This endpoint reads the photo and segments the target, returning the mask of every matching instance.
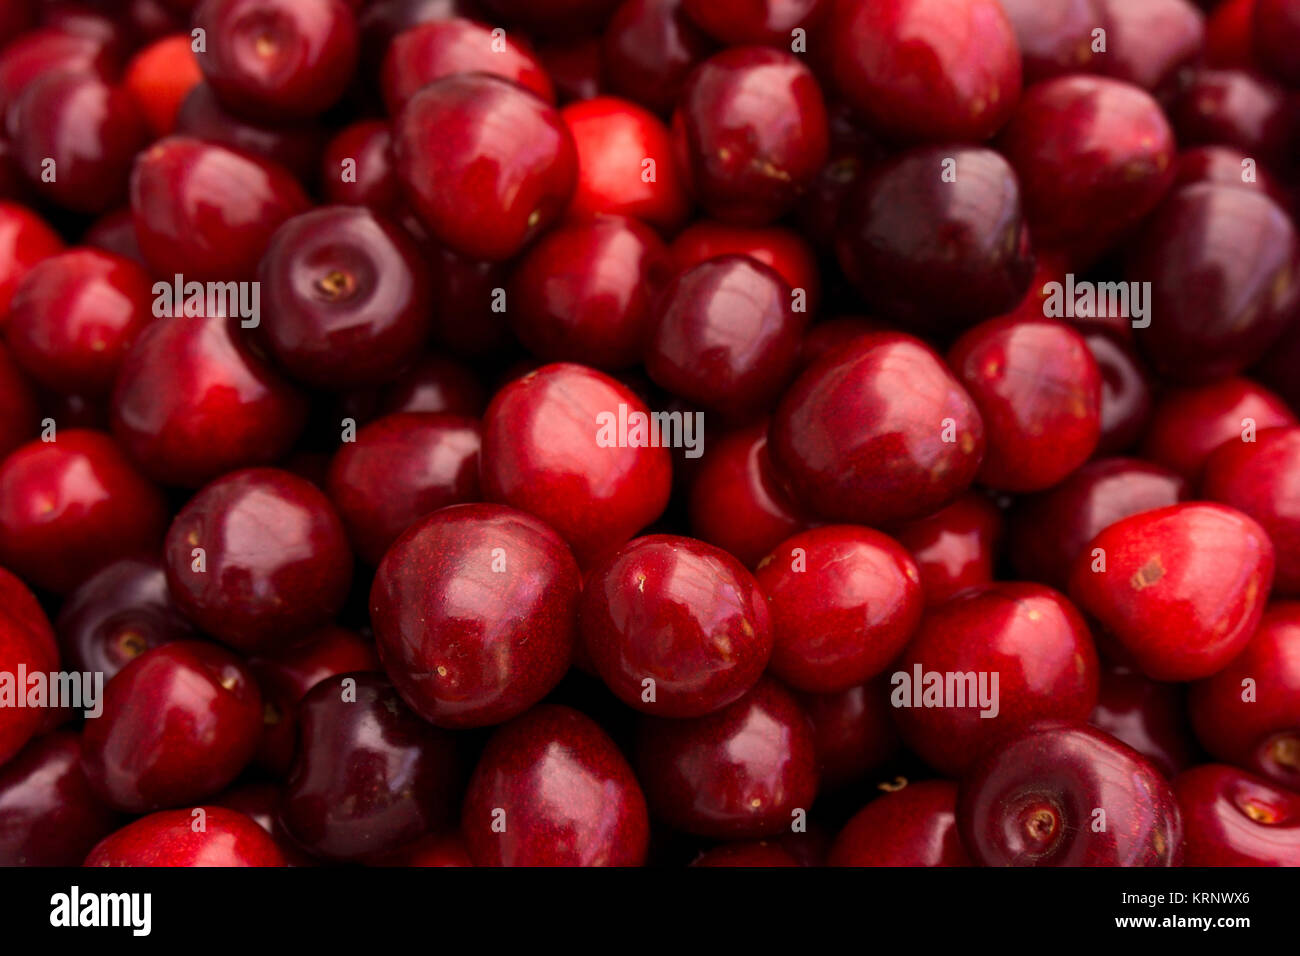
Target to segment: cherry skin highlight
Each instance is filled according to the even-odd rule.
[[[285,857],[271,836],[259,825],[245,814],[216,805],[163,811],[143,817],[104,838],[88,855],[84,865],[98,867],[124,866],[141,867],[239,867],[246,866],[277,867],[286,865]],[[194,827],[197,811],[202,811],[204,826],[200,831]]]

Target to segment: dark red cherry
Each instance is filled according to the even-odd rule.
[[[958,837],[955,814],[958,785],[945,779],[911,783],[878,797],[851,818],[836,838],[831,849],[827,865],[839,867],[909,866],[913,867],[970,866],[971,862]]]
[[[219,806],[207,806],[157,812],[137,820],[100,841],[86,858],[85,865],[96,867],[122,866],[141,867],[203,867],[286,866],[285,857],[270,834],[245,814]]]
[[[1060,3],[1045,4],[1035,0],[1001,0],[1001,4],[1014,30],[1023,61],[1024,82],[1028,85],[1068,73],[1095,72],[1105,54],[1095,49],[1094,30],[1106,30],[1107,24],[1099,0],[1066,0]]]
[[[28,271],[45,258],[62,251],[64,241],[37,215],[19,204],[0,201],[0,329],[5,328],[11,298],[18,284]]]
[[[795,689],[818,693],[843,692],[881,673],[906,645],[920,621],[923,605],[920,573],[916,563],[900,543],[877,531],[849,525],[829,525],[798,533],[778,545],[757,567],[756,578],[769,603],[775,640],[770,668],[773,675]]]
[[[244,663],[228,651],[203,641],[177,641],[152,649],[132,661],[103,688],[102,715],[86,722],[81,763],[93,790],[115,807],[135,813],[189,804],[217,793],[235,779],[253,757],[262,721],[262,701],[256,682]]]
[[[482,18],[484,12],[476,0],[372,0],[358,14],[358,23],[361,34],[363,74],[370,75],[379,68],[389,45],[397,35],[422,23],[458,17],[471,18]]]
[[[478,465],[481,437],[476,419],[440,413],[403,413],[381,417],[360,430],[353,441],[342,444],[331,461],[326,488],[341,517],[358,555],[367,563],[376,566],[389,546],[420,517],[447,506],[479,499]]]
[[[631,427],[632,415],[649,416],[649,408],[626,386],[594,370],[575,364],[553,364],[537,369],[508,384],[497,393],[484,416],[481,479],[485,497],[537,515],[566,539],[583,565],[618,547],[661,515],[668,500],[671,481],[671,455],[666,447],[650,447],[647,424],[634,434]],[[629,423],[624,436],[620,417],[625,407]]]
[[[861,113],[871,130],[888,139],[906,141],[983,141],[1005,124],[1021,91],[1021,66],[1015,31],[998,0],[867,0],[859,3],[834,3],[828,26],[831,71],[842,95]]]
[[[1170,109],[1170,115],[1180,146],[1221,145],[1238,148],[1270,168],[1286,168],[1296,133],[1300,130],[1294,117],[1292,96],[1286,88],[1257,75],[1239,70],[1202,70],[1195,75]]]
[[[291,122],[280,121],[263,124],[235,116],[223,107],[209,84],[201,82],[188,92],[177,113],[175,125],[175,135],[190,137],[259,157],[282,166],[303,182],[308,182],[315,176],[327,135],[325,128],[315,121]]]
[[[1214,68],[1254,68],[1258,66],[1258,60],[1253,46],[1252,27],[1256,0],[1225,0],[1212,4],[1200,4],[1206,11],[1204,59],[1207,66]]]
[[[351,581],[352,558],[344,528],[330,501],[312,483],[280,469],[258,468],[231,472],[206,486],[179,511],[168,532],[163,551],[169,587],[177,604],[203,631],[243,652],[285,646],[331,620],[343,605]]]
[[[359,36],[352,9],[342,0],[204,0],[194,13],[193,25],[207,33],[207,52],[198,59],[206,79],[227,107],[238,115],[269,120],[294,119],[321,113],[335,103],[345,91],[357,61]]]
[[[4,344],[0,344],[0,460],[35,436],[38,432],[41,410],[34,387],[13,359],[9,350]]]
[[[1270,172],[1259,166],[1258,160],[1233,147],[1218,145],[1193,147],[1180,153],[1176,167],[1175,188],[1199,182],[1210,182],[1262,191],[1285,209],[1290,201],[1287,192]]]
[[[33,636],[41,649],[53,662],[60,654],[54,630],[41,603],[29,587],[19,577],[0,566],[0,602],[10,621]],[[36,669],[29,666],[28,671]],[[12,634],[20,633],[14,630]]]
[[[300,728],[298,755],[282,797],[279,819],[290,836],[313,855],[331,860],[355,861],[396,850],[428,832],[445,826],[454,816],[461,778],[454,740],[447,732],[428,725],[406,706],[389,680],[381,674],[359,672],[327,678],[316,685],[302,700],[298,709]]]
[[[400,200],[400,189],[393,171],[391,157],[391,132],[388,124],[378,120],[361,120],[344,128],[329,141],[321,157],[319,178],[325,198],[330,202],[345,205],[364,205],[381,212],[388,212],[397,207]]]
[[[797,58],[786,51],[755,47],[739,47],[715,55],[695,69],[686,82],[673,121],[674,149],[696,199],[714,218],[739,225],[764,225],[790,211],[826,161],[829,148],[828,120],[820,89],[812,72]]]
[[[790,43],[794,28],[806,27],[817,19],[830,4],[821,0],[685,0],[683,7],[687,15],[706,32],[727,45],[766,44],[777,46]]]
[[[1182,863],[1184,826],[1173,791],[1152,763],[1128,746],[1102,732],[1078,722],[1049,720],[1038,722],[985,757],[960,783],[956,814],[961,839],[976,864],[992,866],[1178,866]]]
[[[70,591],[102,566],[122,556],[156,549],[167,520],[166,504],[160,491],[140,474],[108,435],[88,430],[72,429],[56,432],[54,441],[32,441],[9,455],[0,466],[0,562],[39,587],[62,593]]]
[[[1300,66],[1295,61],[1294,53],[1300,40],[1300,13],[1292,0],[1255,0],[1251,26],[1254,52],[1266,69],[1292,86],[1300,85]]]
[[[533,709],[493,733],[470,780],[462,811],[462,829],[471,859],[476,866],[640,866],[645,860],[649,835],[646,800],[629,764],[612,741],[593,720],[567,706],[545,705]]]
[[[385,414],[394,414],[402,412],[439,412],[478,418],[482,413],[488,401],[481,380],[469,368],[453,360],[434,354],[428,354],[418,359],[380,394],[380,411]]]
[[[878,769],[897,754],[901,743],[896,730],[888,701],[889,686],[886,676],[882,675],[865,684],[832,694],[798,694],[797,698],[813,725],[819,774],[822,786],[828,790],[859,783],[870,773]]]
[[[233,318],[178,315],[149,325],[136,339],[122,363],[112,399],[112,432],[146,473],[167,484],[197,487],[217,476],[240,467],[270,463],[286,453],[303,429],[307,410],[306,399],[271,369],[243,340]]]
[[[1000,510],[986,496],[971,490],[934,513],[893,528],[893,537],[909,551],[919,570],[924,599],[927,606],[937,605],[963,590],[993,581],[996,561],[1003,535],[1003,519]]]
[[[878,333],[865,336],[828,354],[801,374],[783,397],[771,423],[769,447],[776,470],[800,502],[830,520],[867,524],[903,521],[927,515],[953,500],[974,478],[984,452],[984,429],[974,402],[936,354],[917,338],[895,333]]]
[[[1107,25],[1107,52],[1097,60],[1101,72],[1152,91],[1164,100],[1180,86],[1184,73],[1200,54],[1204,39],[1204,16],[1187,0],[1144,0],[1140,4],[1123,0],[1098,0],[1101,14]]]
[[[507,289],[509,321],[522,344],[543,361],[572,361],[615,371],[640,363],[651,330],[653,297],[657,288],[667,279],[669,268],[666,247],[652,229],[636,220],[616,215],[602,215],[561,225],[544,236],[520,258],[513,272]]]
[[[1122,646],[1138,669],[1155,680],[1184,681],[1206,677],[1220,670],[1245,647],[1258,624],[1273,580],[1275,551],[1264,530],[1246,514],[1218,504],[1190,502],[1138,513],[1112,523],[1092,540],[1075,561],[1070,575],[1070,595]]]
[[[85,248],[58,254],[38,263],[20,282],[11,301],[6,337],[15,359],[37,383],[56,391],[100,395],[109,392],[128,346],[152,318],[153,292],[149,274],[137,263],[109,253]]]
[[[681,272],[715,257],[731,255],[746,255],[775,270],[796,293],[793,309],[814,317],[817,313],[821,295],[821,278],[815,253],[806,240],[798,233],[782,227],[753,227],[737,226],[701,219],[694,222],[676,235],[669,249],[675,268]]]
[[[95,248],[131,261],[141,266],[147,265],[140,250],[136,235],[133,217],[129,206],[124,206],[99,217],[82,235],[83,245]]]
[[[50,638],[48,623],[34,597],[16,578],[0,569],[0,597],[5,601],[0,607],[0,672],[6,675],[12,691],[27,694],[27,688],[17,691],[17,676],[21,668],[30,673],[50,673],[60,666],[56,647]],[[0,767],[4,767],[44,726],[48,711],[38,707],[6,706],[0,709]]]
[[[573,140],[558,111],[541,99],[509,81],[486,74],[457,74],[434,82],[414,94],[395,121],[393,146],[396,172],[418,216],[434,239],[469,257],[498,261],[510,258],[564,213],[577,183],[577,155]]]
[[[682,0],[623,0],[602,36],[602,67],[612,92],[629,98],[659,113],[667,113],[677,104],[682,88],[693,67],[707,57],[715,47],[714,42],[690,20],[682,9]]]
[[[316,861],[297,846],[285,832],[278,818],[278,812],[281,799],[281,787],[273,783],[252,782],[237,785],[212,800],[214,804],[246,815],[270,834],[283,854],[288,866],[316,866]]]
[[[468,504],[442,509],[407,529],[381,560],[370,595],[372,621],[384,666],[404,698],[425,719],[437,725],[456,728],[492,725],[518,715],[544,697],[567,672],[572,656],[581,578],[573,556],[560,537],[539,519],[499,505]]]
[[[0,866],[80,866],[91,848],[120,824],[120,815],[101,801],[89,788],[80,766],[81,742],[80,735],[67,731],[55,731],[36,740],[0,769]]]
[[[778,272],[747,256],[729,255],[706,261],[679,274],[659,297],[645,358],[646,372],[655,383],[679,396],[733,420],[748,418],[772,405],[793,374],[806,315],[794,311],[794,293]]]
[[[744,695],[760,678],[773,648],[773,630],[767,602],[755,578],[728,553],[693,539],[669,535],[640,537],[590,569],[583,591],[580,615],[581,636],[591,665],[617,697],[632,708],[665,717],[696,717],[716,711]]]
[[[1300,866],[1300,795],[1254,774],[1219,764],[1207,764],[1189,769],[1174,780],[1173,786],[1182,812],[1185,831],[1185,865],[1198,867],[1253,866]]]
[[[1175,684],[1159,683],[1125,668],[1112,666],[1102,671],[1097,707],[1089,718],[1089,723],[1133,748],[1151,761],[1168,779],[1195,763],[1196,755],[1186,714],[1186,695],[1183,688]]]
[[[779,846],[765,841],[724,844],[704,852],[690,863],[691,867],[797,867],[803,865],[794,855]]]
[[[76,671],[102,672],[109,681],[131,661],[153,648],[178,640],[195,639],[199,635],[177,607],[170,594],[161,562],[154,558],[125,557],[106,566],[82,583],[65,601],[55,622],[61,651],[69,668]]]
[[[1100,329],[1083,333],[1084,340],[1096,363],[1101,377],[1100,434],[1094,456],[1112,455],[1130,450],[1145,432],[1152,410],[1151,386],[1145,369],[1132,347],[1123,343],[1119,335]]]
[[[54,28],[41,28],[24,33],[0,49],[0,117],[28,85],[40,78],[60,73],[83,74],[109,80],[119,67],[117,51],[101,37],[95,37]]]

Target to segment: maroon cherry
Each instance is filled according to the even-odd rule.
[[[157,812],[139,819],[103,839],[87,856],[84,865],[92,867],[126,866],[137,867],[205,867],[286,866],[285,857],[270,834],[245,814],[219,806],[206,806]]]
[[[1295,61],[1294,52],[1300,40],[1300,12],[1291,0],[1255,0],[1251,26],[1254,52],[1268,70],[1292,86],[1300,85],[1300,68]]]
[[[798,310],[812,316],[817,315],[821,292],[821,277],[815,253],[807,240],[797,232],[780,226],[762,227],[737,226],[700,218],[676,235],[669,249],[675,268],[684,271],[708,260],[727,255],[746,255],[775,270],[795,292],[795,305]]]
[[[1104,55],[1094,48],[1094,30],[1106,30],[1107,23],[1098,0],[1069,0],[1056,4],[1043,4],[1035,0],[1000,0],[1013,27],[1023,60],[1024,82],[1028,85],[1066,73],[1095,72]]]
[[[892,790],[877,798],[852,817],[836,837],[827,864],[837,867],[909,866],[914,867],[956,867],[973,865],[958,837],[956,822],[957,785],[944,779],[908,783],[900,789]]]
[[[388,124],[378,120],[361,120],[342,129],[330,141],[321,155],[319,179],[326,201],[342,205],[364,205],[380,212],[389,212],[399,205],[400,189],[393,171],[391,157],[391,132]]]
[[[1173,786],[1182,812],[1186,834],[1185,862],[1187,866],[1300,866],[1300,796],[1255,774],[1219,764],[1207,764],[1189,769],[1174,780]]]
[[[1107,27],[1107,52],[1097,59],[1101,72],[1152,91],[1164,101],[1181,85],[1184,72],[1200,54],[1204,43],[1204,15],[1188,0],[1145,0],[1141,3],[1132,3],[1125,0],[1098,0],[1099,12]]]
[[[593,720],[566,706],[544,705],[531,710],[497,730],[489,740],[470,781],[462,812],[462,828],[470,856],[476,866],[640,866],[645,860],[649,835],[646,800],[629,764],[612,741]]]
[[[624,0],[615,13],[602,37],[602,67],[612,90],[660,113],[668,113],[677,103],[683,86],[693,67],[711,53],[715,45],[682,11],[682,0]]]
[[[332,860],[354,861],[396,850],[432,830],[445,826],[454,815],[461,778],[454,740],[449,733],[430,726],[409,709],[384,675],[361,672],[327,678],[316,685],[299,704],[300,733],[298,755],[282,797],[279,819],[290,836],[313,855]]]
[[[209,83],[200,82],[186,95],[176,115],[174,134],[201,140],[260,158],[282,166],[304,183],[315,175],[327,137],[326,129],[316,121],[259,123],[235,115],[224,108]]]
[[[956,813],[961,840],[976,863],[991,866],[1181,866],[1184,824],[1173,791],[1152,763],[1125,744],[1096,729],[1074,721],[1039,721],[985,757],[960,783]]]
[[[467,356],[477,356],[507,347],[511,340],[507,314],[502,314],[498,290],[506,287],[508,271],[503,264],[468,258],[426,238],[425,264],[433,284],[433,301],[441,306],[434,318],[434,342],[450,351]],[[403,224],[416,235],[427,237],[427,233],[409,215]]]
[[[465,845],[465,841],[458,829],[439,834],[429,834],[386,856],[367,860],[368,864],[374,866],[415,867],[469,867],[473,865]]]
[[[1174,188],[1200,182],[1211,182],[1264,192],[1279,205],[1285,207],[1289,204],[1288,194],[1275,177],[1259,166],[1257,160],[1238,149],[1220,145],[1207,145],[1184,150],[1178,158]]]
[[[1109,667],[1102,672],[1098,705],[1089,719],[1090,724],[1120,740],[1148,758],[1167,777],[1171,778],[1194,763],[1195,755],[1186,714],[1186,695],[1179,685],[1156,682],[1123,667]]]
[[[129,663],[104,689],[101,716],[87,721],[83,739],[82,765],[93,790],[115,807],[136,813],[188,804],[220,792],[240,773],[253,757],[262,720],[262,701],[256,682],[244,663],[229,652],[206,642],[177,641],[152,649]]]
[[[798,699],[813,725],[820,782],[826,791],[859,783],[870,773],[878,769],[896,755],[901,743],[896,730],[888,700],[889,688],[887,678],[883,675],[866,683],[835,694],[798,694]]]
[[[484,387],[475,373],[457,361],[435,354],[427,354],[417,360],[381,393],[379,411],[384,414],[431,412],[439,412],[477,418],[483,413],[487,403]]]
[[[63,243],[60,237],[35,213],[18,204],[0,201],[0,329],[5,328],[11,298],[19,282],[31,268],[44,259],[63,250]]]
[[[1222,145],[1241,149],[1249,156],[1271,168],[1286,168],[1292,143],[1298,127],[1294,118],[1291,95],[1285,87],[1242,70],[1202,70],[1195,75],[1171,108],[1171,118],[1181,146]]]
[[[1003,517],[997,506],[979,492],[972,491],[964,494],[948,505],[931,514],[893,528],[893,537],[908,550],[918,566],[926,606],[936,605],[963,590],[993,581],[995,564],[1003,534]]]
[[[821,0],[718,0],[685,0],[683,7],[687,15],[705,31],[727,45],[763,44],[778,45],[789,40],[793,29],[807,25],[818,17],[828,5]]]
[[[1146,431],[1152,408],[1152,391],[1146,370],[1132,347],[1123,343],[1120,335],[1103,329],[1084,330],[1084,340],[1096,363],[1101,377],[1100,434],[1094,456],[1112,455],[1130,450]]]
[[[34,387],[13,359],[10,350],[0,342],[0,460],[35,436],[38,432],[41,410]]]
[[[141,266],[147,266],[139,247],[135,231],[134,220],[129,206],[123,206],[102,216],[89,226],[82,235],[83,244],[131,261]]]

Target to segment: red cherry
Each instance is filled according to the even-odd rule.
[[[48,635],[48,624],[33,597],[17,579],[5,572],[0,578],[5,604],[0,609],[0,672],[10,676],[16,693],[27,694],[27,688],[18,688],[17,677],[20,667],[30,673],[49,673],[60,667],[57,652]],[[6,706],[0,709],[0,769],[13,758],[43,726],[47,713],[39,707]],[[14,596],[8,593],[12,587],[18,588],[25,607],[16,613]]]
[[[1291,94],[1285,87],[1242,70],[1202,70],[1195,75],[1170,109],[1170,118],[1175,128],[1180,146],[1223,145],[1237,148],[1271,168],[1286,168],[1295,135],[1300,128],[1294,118]]]
[[[1259,167],[1257,161],[1239,149],[1220,145],[1207,145],[1184,150],[1178,158],[1174,188],[1201,182],[1209,182],[1262,191],[1281,207],[1286,208],[1290,202],[1287,192],[1267,170]]]
[[[0,117],[30,83],[40,78],[61,73],[93,75],[109,81],[119,66],[117,53],[104,38],[84,35],[53,28],[42,28],[27,32],[5,45],[0,52]]]
[[[40,261],[61,251],[64,245],[59,236],[34,213],[16,203],[0,202],[0,330],[6,326],[11,297],[23,276]]]
[[[1253,774],[1220,764],[1207,764],[1190,769],[1176,778],[1173,785],[1182,813],[1185,829],[1185,865],[1190,866],[1300,866],[1300,796]]]
[[[186,95],[177,114],[175,131],[177,135],[198,139],[279,164],[303,182],[308,181],[316,172],[327,134],[323,126],[313,120],[291,123],[282,121],[265,125],[235,116],[223,107],[209,83],[199,83]]]
[[[912,866],[970,866],[971,862],[958,837],[955,814],[957,795],[957,784],[942,779],[912,783],[878,797],[851,818],[836,838],[827,865],[839,867]]]
[[[727,45],[765,44],[776,45],[788,43],[795,28],[804,27],[815,21],[830,4],[820,0],[685,0],[683,7],[687,15],[706,32]]]
[[[1093,726],[1113,736],[1145,756],[1167,777],[1172,778],[1195,762],[1196,757],[1186,713],[1186,695],[1182,686],[1152,681],[1123,667],[1110,667],[1102,671],[1098,704],[1088,721]]]
[[[1123,343],[1121,336],[1102,329],[1084,333],[1084,341],[1097,364],[1101,379],[1100,434],[1094,457],[1129,451],[1146,431],[1152,408],[1151,388],[1145,368],[1131,347]]]
[[[1003,519],[998,507],[982,494],[971,490],[932,514],[893,528],[894,538],[910,552],[918,567],[926,606],[933,606],[966,589],[991,582],[994,578],[994,566],[1003,534]]]
[[[462,810],[462,828],[470,856],[476,866],[639,866],[644,862],[650,833],[645,798],[630,766],[614,744],[593,720],[568,707],[545,705],[533,709],[496,731],[488,742],[471,779]]]
[[[439,834],[425,836],[385,857],[366,861],[371,865],[414,867],[468,867],[473,866],[462,836],[458,830]]]
[[[400,202],[400,189],[393,170],[391,158],[391,135],[388,123],[377,120],[362,120],[345,127],[327,145],[321,157],[320,168],[320,182],[327,201],[342,205],[366,205],[379,212],[389,212],[397,208]]]
[[[601,60],[601,39],[597,36],[586,36],[546,43],[538,46],[537,57],[554,84],[560,103],[566,103],[593,99],[601,93],[605,85]]]
[[[215,805],[239,812],[249,817],[272,837],[284,856],[288,866],[316,866],[316,861],[305,853],[288,837],[278,819],[278,810],[281,798],[281,788],[274,783],[244,783],[236,786],[224,792],[212,801]]]
[[[1294,53],[1300,41],[1300,12],[1291,0],[1256,0],[1252,20],[1253,50],[1264,67],[1291,86],[1300,85],[1300,68],[1295,61]]]
[[[173,33],[168,34],[136,52],[124,71],[123,86],[142,114],[150,132],[156,137],[169,135],[175,131],[177,114],[185,98],[203,79],[197,56],[193,50],[194,38],[185,32]]]
[[[1146,0],[1140,4],[1123,0],[1099,0],[1100,12],[1107,25],[1107,53],[1097,59],[1101,72],[1155,92],[1163,97],[1178,87],[1183,72],[1200,55],[1204,40],[1204,16],[1187,0]]]
[[[254,821],[242,813],[217,806],[208,806],[157,812],[139,819],[103,839],[86,857],[85,866],[186,867],[286,866],[284,856],[272,837]],[[200,818],[203,822],[202,828],[195,825]]]
[[[612,91],[660,113],[670,112],[678,101],[683,85],[694,66],[708,56],[715,46],[714,42],[688,18],[682,8],[682,0],[624,0],[615,13],[602,37],[602,66]]]
[[[1083,72],[1099,72],[1098,67],[1104,55],[1094,48],[1094,31],[1108,29],[1104,11],[1098,0],[1066,0],[1062,3],[1044,4],[1036,0],[1000,0],[1013,29],[1023,58],[1024,79],[1026,86],[1064,74]]]
[[[868,683],[834,694],[797,694],[798,699],[813,725],[819,774],[822,785],[827,791],[859,783],[870,773],[877,770],[897,754],[901,743],[895,728],[888,700],[888,682],[883,675]]]
[[[801,312],[817,315],[821,292],[821,281],[816,258],[807,241],[797,233],[780,227],[744,227],[698,219],[678,234],[669,248],[676,270],[684,271],[710,259],[728,255],[747,255],[776,271],[793,290],[803,290],[805,300]]]

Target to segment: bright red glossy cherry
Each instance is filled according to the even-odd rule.
[[[228,651],[203,641],[177,641],[152,649],[129,663],[104,689],[101,716],[87,721],[83,737],[82,765],[93,790],[115,807],[136,813],[184,805],[218,793],[240,773],[253,757],[262,721],[262,701],[256,682],[244,663]]]
[[[0,344],[0,460],[35,436],[38,432],[41,410],[34,387],[13,359],[9,350],[4,344]]]
[[[640,866],[644,861],[650,834],[645,797],[626,759],[595,722],[579,712],[563,706],[543,705],[528,712],[496,731],[485,748],[468,786],[462,813],[462,829],[471,859],[478,866]]]
[[[1003,533],[1003,517],[997,506],[985,496],[974,490],[959,497],[950,504],[926,516],[893,528],[893,537],[908,550],[918,566],[926,606],[936,605],[965,589],[992,582]]]
[[[1294,53],[1300,41],[1300,12],[1292,0],[1255,0],[1252,22],[1253,49],[1264,67],[1293,87],[1300,84],[1300,68],[1295,61]]]
[[[21,668],[30,673],[50,673],[60,667],[56,649],[49,639],[48,624],[33,597],[17,579],[5,572],[0,582],[4,587],[4,605],[0,610],[0,673],[6,674],[14,693],[27,694],[27,688],[17,686],[17,676]],[[27,743],[43,726],[48,712],[39,707],[13,706],[0,707],[0,768],[21,751]],[[25,608],[15,614],[17,599],[9,593],[10,586],[19,588]]]
[[[860,783],[868,774],[880,768],[896,755],[901,745],[888,701],[889,688],[887,678],[883,675],[866,683],[835,694],[800,693],[796,696],[813,725],[820,783],[826,791]]]
[[[1145,756],[1169,779],[1196,762],[1196,754],[1187,717],[1185,689],[1179,685],[1156,682],[1126,668],[1113,666],[1103,670],[1097,707],[1087,721],[1093,726],[1113,736]]]
[[[1093,457],[1116,454],[1129,451],[1146,431],[1152,408],[1152,389],[1144,366],[1131,346],[1124,343],[1119,335],[1103,329],[1083,332],[1084,340],[1097,365],[1101,378],[1100,435]]]
[[[1185,831],[1185,865],[1190,866],[1300,866],[1300,795],[1251,773],[1219,764],[1207,764],[1189,769],[1174,780],[1173,786],[1183,815]]]
[[[0,600],[3,604],[3,610],[10,620],[33,636],[46,655],[53,660],[60,656],[54,630],[41,603],[29,587],[19,577],[0,566]]]
[[[684,14],[681,0],[624,0],[615,13],[602,37],[602,67],[613,92],[631,99],[659,113],[667,113],[676,105],[682,88],[693,67],[709,55],[715,47],[715,43]]]
[[[1200,182],[1211,182],[1264,192],[1280,206],[1286,208],[1289,204],[1288,195],[1273,174],[1258,165],[1258,161],[1236,148],[1220,145],[1197,146],[1180,152],[1173,189]]]
[[[970,866],[971,862],[958,837],[955,816],[957,785],[947,780],[930,780],[912,783],[878,797],[851,818],[836,838],[831,850],[827,865],[840,867],[908,866],[915,867]]]
[[[139,867],[277,867],[286,865],[285,857],[270,834],[245,814],[219,806],[206,806],[157,812],[141,818],[104,838],[87,856],[85,865],[96,867],[122,866]]]
[[[457,74],[429,84],[412,97],[394,122],[395,169],[419,217],[435,239],[465,256],[496,261],[510,258],[563,214],[575,190],[578,158],[573,139],[559,112],[541,99],[509,81],[487,74]]]
[[[756,577],[769,602],[775,638],[770,673],[795,689],[819,693],[837,693],[863,683],[885,669],[909,641],[920,620],[924,605],[919,568],[901,544],[878,531],[847,525],[828,525],[799,533],[781,543],[757,566]]]
[[[480,417],[487,403],[487,397],[482,383],[474,372],[457,361],[434,354],[428,354],[418,359],[381,393],[379,412],[386,414],[405,412],[440,412],[471,417]]]
[[[988,866],[1178,866],[1182,863],[1184,826],[1176,799],[1167,782],[1146,758],[1114,738],[1082,723],[1049,720],[1034,724],[983,759],[961,782],[956,811],[961,840],[976,863]]]
[[[392,167],[391,154],[391,133],[388,123],[378,120],[361,120],[344,128],[331,139],[321,156],[319,181],[325,198],[330,202],[342,205],[364,205],[381,212],[388,212],[397,207],[400,201],[400,190]]]
[[[4,328],[12,295],[23,276],[40,261],[61,251],[64,244],[58,235],[35,213],[16,203],[0,202],[0,329]]]
[[[1070,575],[1070,595],[1122,646],[1138,669],[1155,680],[1186,681],[1208,676],[1221,669],[1245,647],[1261,618],[1274,575],[1274,549],[1263,528],[1243,513],[1221,505],[1192,502],[1141,512],[1111,524],[1089,543],[1075,561]]]

